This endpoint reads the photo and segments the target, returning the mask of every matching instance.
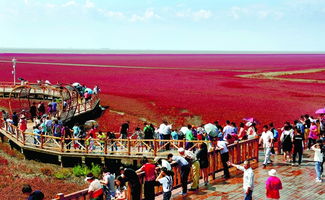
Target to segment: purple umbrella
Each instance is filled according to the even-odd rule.
[[[319,109],[314,113],[317,114],[325,114],[325,108],[321,108]]]
[[[243,118],[244,121],[245,119],[245,121],[257,124],[259,124],[259,121],[252,117],[248,118]]]

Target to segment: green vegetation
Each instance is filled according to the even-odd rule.
[[[73,167],[72,171],[74,176],[78,177],[82,176],[86,176],[89,172],[93,173],[95,177],[99,177],[101,173],[102,169],[100,165],[95,165],[93,162],[90,169],[88,166],[84,165],[78,165],[74,167]]]

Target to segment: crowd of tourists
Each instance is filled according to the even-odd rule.
[[[208,170],[209,165],[208,152],[212,150],[216,150],[220,152],[223,169],[223,177],[226,179],[230,178],[229,166],[233,166],[244,172],[243,179],[243,186],[245,195],[245,199],[252,199],[254,187],[254,174],[249,161],[245,161],[243,166],[237,165],[229,162],[229,158],[228,145],[243,140],[259,137],[259,142],[264,149],[265,157],[263,163],[263,167],[272,166],[272,154],[275,154],[274,146],[282,150],[284,162],[294,166],[299,166],[302,162],[302,157],[304,148],[314,151],[314,156],[316,176],[315,181],[321,183],[322,177],[325,151],[324,147],[325,133],[325,118],[323,114],[317,119],[307,115],[303,115],[292,123],[287,122],[280,128],[275,128],[272,123],[263,126],[262,130],[259,134],[256,127],[257,121],[252,120],[245,123],[240,123],[239,127],[233,122],[227,120],[223,128],[218,122],[210,123],[196,127],[189,125],[175,129],[165,121],[157,127],[152,124],[144,123],[143,127],[136,127],[134,132],[130,131],[130,122],[126,122],[121,125],[120,132],[120,138],[161,139],[162,145],[165,145],[165,150],[170,150],[170,142],[164,142],[163,140],[173,140],[177,141],[185,139],[185,148],[177,148],[179,154],[175,155],[169,153],[166,158],[155,158],[152,164],[145,156],[142,160],[142,167],[137,170],[129,168],[120,168],[120,176],[115,177],[115,175],[104,168],[103,180],[99,181],[92,174],[88,174],[86,180],[90,183],[89,188],[89,195],[94,199],[131,199],[133,200],[140,199],[141,192],[141,187],[138,174],[144,172],[144,189],[143,193],[146,199],[155,199],[155,187],[159,185],[163,186],[163,199],[171,199],[172,186],[174,176],[171,166],[176,165],[179,169],[182,186],[182,190],[181,195],[186,195],[188,191],[187,185],[190,172],[193,180],[190,191],[198,191],[199,185],[200,173],[206,186],[208,183]],[[52,117],[38,114],[33,119],[35,125],[34,133],[37,133],[74,138],[115,139],[117,135],[111,132],[105,133],[98,131],[96,125],[86,129],[76,123],[72,129],[63,125],[62,121],[53,114]],[[272,168],[269,172],[270,177],[266,182],[266,192],[267,198],[280,199],[280,195],[279,190],[283,188],[281,181],[276,175],[276,170]],[[23,120],[27,120],[25,116],[19,116],[14,112],[10,119],[14,125],[18,126],[23,132],[25,129]],[[197,140],[208,141],[200,143],[199,148],[194,148],[193,140]],[[80,143],[74,143],[73,148],[80,148],[79,144],[84,146],[87,140],[81,140]],[[131,197],[127,197],[126,186],[126,182],[131,191]],[[1,114],[6,121],[9,116],[4,110]],[[91,140],[86,146],[94,148],[95,144]],[[118,150],[118,146],[112,146],[112,149]],[[148,146],[152,147],[153,143],[148,142]]]

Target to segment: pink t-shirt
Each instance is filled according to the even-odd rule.
[[[279,189],[280,190],[282,189],[282,185],[281,181],[278,177],[274,176],[271,176],[267,179],[266,184],[266,194],[267,198],[270,198],[279,199],[280,197]]]
[[[308,138],[317,139],[317,130],[318,130],[316,125],[311,125],[310,128],[310,132]]]

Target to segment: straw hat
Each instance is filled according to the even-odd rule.
[[[274,169],[270,169],[272,170],[268,171],[269,176],[276,176],[276,170]]]
[[[94,179],[94,177],[92,173],[88,173],[86,179],[85,177],[85,181],[87,181],[93,179]]]

